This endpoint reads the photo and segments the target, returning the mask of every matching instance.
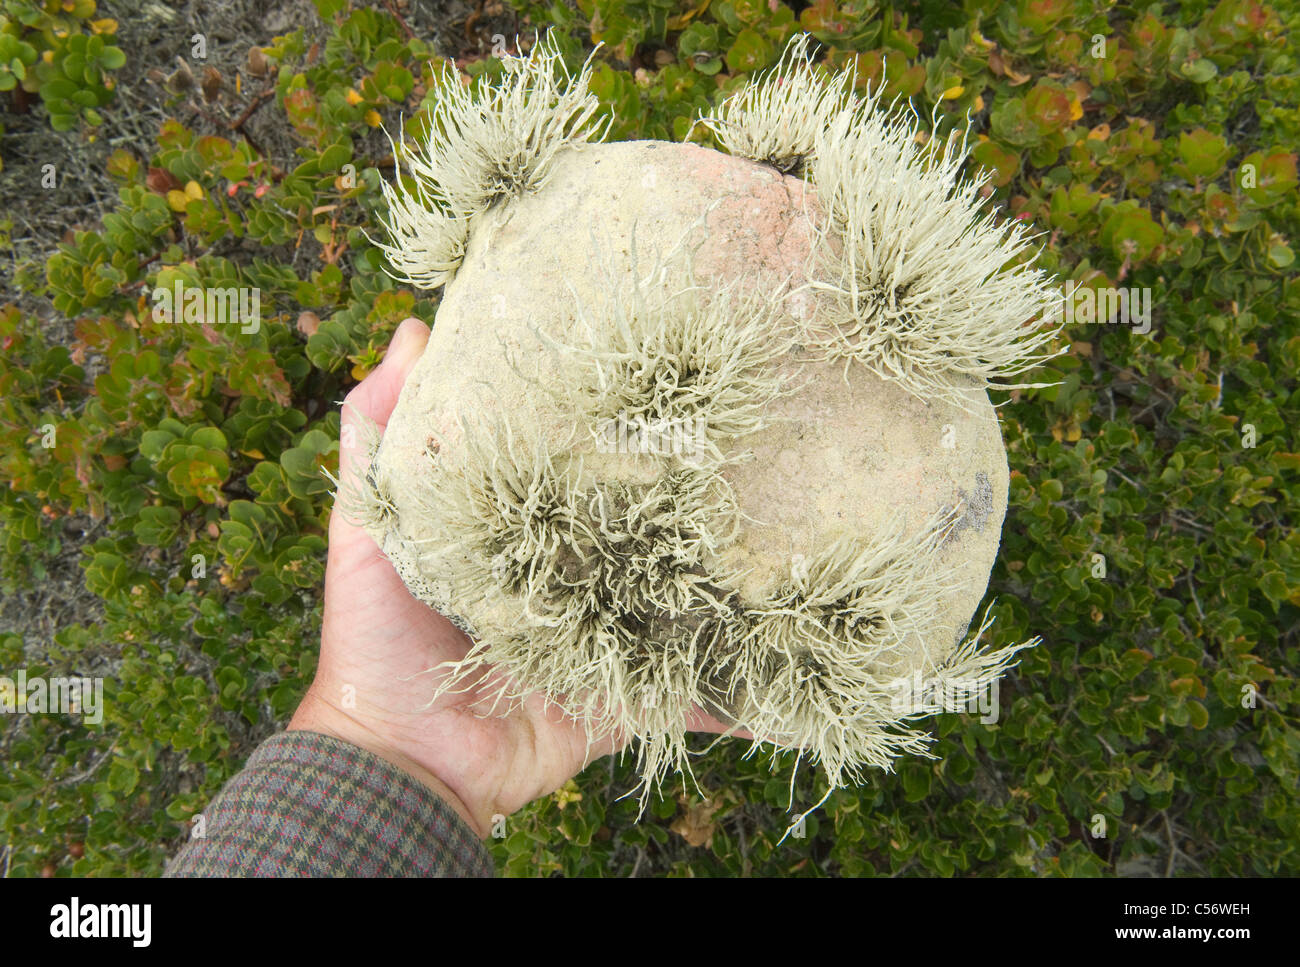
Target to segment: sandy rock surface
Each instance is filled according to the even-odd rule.
[[[455,460],[463,416],[496,415],[540,425],[565,450],[582,456],[590,479],[646,481],[658,474],[656,461],[642,454],[598,454],[590,436],[537,392],[528,379],[556,379],[562,367],[530,327],[539,325],[562,339],[575,331],[574,296],[595,305],[608,284],[594,268],[598,259],[628,275],[634,221],[639,266],[646,275],[656,250],[665,254],[684,239],[702,243],[693,257],[698,282],[724,282],[759,271],[800,284],[819,212],[813,187],[770,168],[691,144],[638,141],[584,145],[562,151],[546,187],[483,215],[472,229],[465,263],[447,286],[426,352],[403,389],[377,458],[378,476],[391,487],[401,526],[373,534],[413,592],[478,636],[488,636],[511,621],[512,601],[468,600],[446,585],[426,554],[431,527],[410,508],[410,486],[427,466],[425,451],[436,432],[442,436],[438,460]],[[804,363],[791,356],[781,362],[803,385],[798,394],[780,399],[768,410],[775,419],[767,430],[734,441],[733,451],[751,451],[753,458],[725,469],[746,519],[730,560],[752,569],[739,590],[747,597],[791,570],[792,563],[845,532],[867,537],[884,522],[900,518],[916,529],[938,508],[962,503],[964,514],[942,554],[953,588],[945,602],[944,633],[913,658],[918,668],[942,660],[964,633],[984,592],[999,542],[1009,489],[1007,461],[995,412],[982,390],[970,390],[971,412],[917,398],[855,365],[846,371],[843,363]],[[806,292],[785,302],[795,321],[816,310],[816,295]]]

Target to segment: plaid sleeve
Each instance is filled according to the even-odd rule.
[[[486,847],[454,810],[420,782],[375,754],[332,737],[307,731],[280,732],[261,744],[203,813],[202,823],[168,866],[164,876],[417,876],[450,877],[493,876],[493,865]]]

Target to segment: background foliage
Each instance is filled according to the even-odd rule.
[[[911,760],[860,789],[836,792],[807,823],[806,837],[784,841],[792,759],[725,742],[698,761],[696,788],[668,787],[636,824],[630,765],[607,759],[514,818],[493,852],[511,875],[1256,874],[1300,872],[1296,682],[1300,541],[1293,524],[1298,453],[1300,341],[1294,268],[1300,80],[1292,37],[1300,17],[1288,1],[1110,5],[1089,0],[966,0],[962,4],[752,0],[559,0],[517,3],[521,35],[553,22],[565,32],[572,67],[601,39],[594,89],[618,119],[611,137],[682,139],[694,115],[776,58],[792,30],[811,30],[834,67],[856,59],[862,79],[910,99],[944,129],[971,120],[975,162],[993,171],[993,201],[1044,230],[1043,265],[1082,286],[1149,286],[1156,306],[1151,333],[1081,323],[1066,330],[1072,349],[1049,373],[1061,386],[1009,396],[1001,410],[1012,472],[1009,515],[991,585],[997,642],[1045,637],[1001,686],[999,722],[959,713],[935,719],[937,760]],[[236,91],[291,132],[293,152],[265,152],[241,127],[170,118],[151,143],[120,147],[108,161],[120,201],[97,229],[77,231],[46,264],[26,264],[15,281],[68,323],[61,331],[16,303],[0,309],[0,572],[10,591],[42,580],[74,516],[104,523],[81,553],[86,589],[103,601],[103,621],[67,623],[48,644],[0,631],[0,671],[106,676],[107,720],[98,728],[61,716],[8,716],[0,752],[0,825],[9,875],[157,874],[197,813],[261,739],[289,717],[314,670],[329,499],[320,470],[337,462],[337,400],[377,362],[399,320],[412,313],[432,322],[437,301],[392,283],[368,239],[392,161],[379,125],[420,124],[437,55],[388,4],[314,0],[319,19],[249,53]],[[3,1],[0,86],[39,90],[54,126],[93,126],[118,55],[82,4]],[[261,329],[156,324],[146,293],[175,283],[260,287]],[[29,18],[54,10],[92,26],[62,38]],[[821,798],[817,775],[802,767],[793,786],[795,807]],[[39,76],[45,50],[78,91]],[[464,65],[474,77],[501,70],[489,56]],[[173,83],[171,108],[197,93]]]
[[[97,109],[111,101],[115,84],[109,73],[123,67],[127,56],[113,41],[119,25],[111,18],[97,18],[95,0],[3,0],[0,4],[0,92],[10,92],[10,96],[21,108],[33,93],[41,96],[51,127],[61,131],[74,128],[80,119],[94,127],[103,122]]]

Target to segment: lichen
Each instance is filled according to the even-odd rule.
[[[712,115],[700,113],[695,122],[710,130],[721,147],[730,154],[769,164],[783,174],[802,176],[816,149],[816,136],[842,106],[852,89],[855,74],[850,68],[833,75],[828,83],[822,79],[808,56],[807,50],[811,35],[799,31],[791,38],[776,65],[768,71],[751,76],[744,85],[717,105]]]
[[[574,293],[577,336],[559,339],[538,325],[537,335],[554,353],[560,375],[537,384],[564,410],[575,413],[601,449],[657,453],[671,452],[690,463],[723,463],[725,444],[761,430],[769,423],[770,404],[794,391],[794,379],[778,365],[791,351],[798,332],[766,285],[743,286],[741,278],[721,286],[698,283],[690,259],[677,252],[657,260],[649,278],[672,279],[670,285],[648,283],[640,277],[634,225],[630,237],[630,271],[621,275],[602,265],[605,297],[594,305],[586,305]]]
[[[986,389],[1044,385],[1012,381],[1050,358],[1055,331],[1040,325],[1058,297],[1031,260],[1033,235],[981,206],[986,175],[963,180],[967,136],[923,138],[915,112],[880,105],[879,91],[859,95],[849,69],[826,77],[807,59],[807,34],[793,39],[777,64],[700,118],[727,151],[809,179],[821,207],[801,287],[816,293],[815,311],[795,322],[782,309],[789,281],[755,276],[701,284],[679,246],[641,277],[634,219],[582,286],[599,297],[535,309],[536,344],[502,333],[504,360],[531,389],[500,410],[462,400],[456,445],[437,435],[391,478],[375,470],[375,440],[367,441],[368,468],[338,487],[339,506],[403,559],[402,568],[451,605],[458,627],[476,629],[467,654],[437,667],[431,698],[472,689],[484,714],[502,714],[538,693],[584,728],[589,746],[608,738],[635,740],[642,806],[670,769],[690,774],[688,732],[700,708],[755,736],[753,749],[770,742],[820,766],[831,789],[862,780],[868,767],[888,770],[901,755],[926,755],[931,738],[912,723],[980,692],[1036,640],[995,649],[980,643],[990,621],[954,645],[951,606],[959,579],[948,548],[967,527],[981,532],[994,504],[989,477],[923,522],[898,512],[868,534],[825,528],[825,539],[758,592],[741,593],[754,555],[738,539],[747,518],[728,477],[748,441],[770,430],[802,367],[893,381],[925,400],[963,408],[987,403]],[[577,78],[556,79],[557,52],[548,38],[528,58],[508,59],[502,83],[467,87],[446,70],[424,150],[409,159],[411,179],[386,186],[391,263],[420,285],[451,279],[481,214],[544,184],[558,150],[599,136],[587,64]],[[605,457],[618,421],[636,427],[639,464]],[[691,435],[689,451],[641,446],[659,428]],[[630,265],[615,266],[613,252],[630,242]]]
[[[1033,238],[1021,220],[1002,221],[995,211],[982,207],[980,194],[989,177],[986,172],[964,180],[960,177],[968,146],[966,134],[923,139],[915,112],[880,108],[874,94],[845,107],[819,134],[810,176],[825,214],[813,252],[810,287],[831,297],[831,307],[810,323],[806,346],[822,358],[859,362],[881,378],[897,381],[912,394],[969,409],[968,387],[1012,389],[1049,385],[1011,381],[1065,351],[1047,351],[1061,327],[1044,326],[1060,297],[1047,274],[1028,259]]]
[[[590,56],[576,77],[570,75],[558,48],[557,33],[547,32],[525,57],[503,57],[504,75],[499,81],[464,85],[452,61],[444,61],[430,89],[431,111],[423,136],[411,147],[404,137],[393,149],[397,177],[392,185],[381,183],[387,215],[381,220],[388,240],[376,242],[400,281],[433,289],[450,281],[463,258],[471,220],[499,202],[540,188],[548,178],[557,151],[565,147],[603,139],[613,118],[594,120],[600,101],[587,89],[591,78]],[[406,158],[410,185],[402,179],[402,158]]]

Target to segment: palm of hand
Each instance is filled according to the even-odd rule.
[[[586,740],[581,728],[534,695],[508,716],[481,716],[472,709],[480,697],[475,691],[448,694],[429,705],[434,683],[431,670],[442,661],[463,657],[471,641],[447,619],[410,595],[393,568],[368,536],[336,515],[331,524],[321,667],[311,692],[333,709],[448,786],[470,812],[480,835],[486,835],[495,815],[508,815],[533,799],[557,789],[586,764]],[[612,742],[591,750],[592,758],[614,751]]]
[[[429,704],[434,688],[433,669],[442,661],[463,657],[471,641],[448,620],[412,596],[371,537],[335,513],[330,520],[321,656],[315,680],[288,727],[322,732],[366,748],[403,768],[442,796],[483,836],[489,835],[495,816],[506,816],[531,801],[560,787],[594,758],[617,751],[624,743],[610,737],[588,748],[584,729],[535,693],[507,716],[476,715],[492,701],[473,690],[443,696]],[[416,320],[406,320],[399,329],[383,363],[349,394],[343,412],[344,440],[356,439],[356,411],[385,428],[406,377],[423,351],[429,330]],[[340,450],[340,474],[349,473],[363,457],[357,446]],[[721,723],[699,711],[692,727],[700,731],[727,732]]]

